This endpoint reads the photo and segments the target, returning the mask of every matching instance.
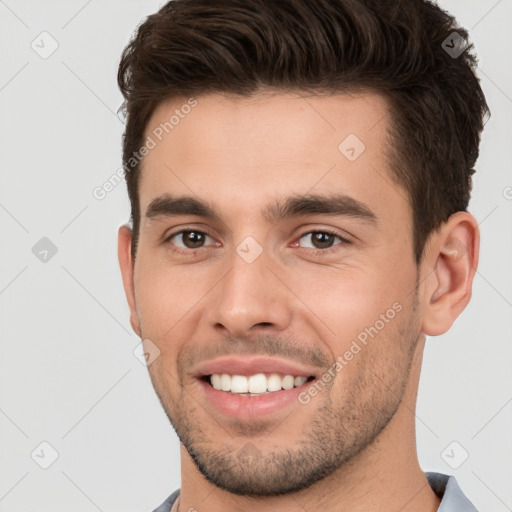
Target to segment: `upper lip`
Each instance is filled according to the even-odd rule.
[[[309,367],[288,361],[278,359],[262,357],[240,357],[228,356],[201,363],[196,369],[195,373],[196,377],[203,377],[208,375],[217,374],[242,375],[248,376],[260,373],[276,373],[285,375],[300,376],[316,376],[318,369],[315,370]]]

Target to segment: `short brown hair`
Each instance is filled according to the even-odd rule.
[[[432,2],[424,0],[172,0],[140,24],[122,55],[118,72],[118,83],[125,100],[126,125],[123,140],[123,162],[131,206],[133,228],[132,253],[135,258],[140,222],[138,186],[141,165],[132,158],[144,143],[145,130],[155,108],[164,100],[210,93],[230,93],[248,97],[264,88],[287,92],[309,91],[328,94],[370,90],[381,94],[388,99],[391,117],[389,162],[395,181],[406,190],[413,212],[413,246],[415,261],[419,265],[428,236],[456,211],[466,211],[469,202],[475,163],[479,152],[480,134],[489,109],[475,72],[476,58],[466,30],[458,26],[455,19]]]

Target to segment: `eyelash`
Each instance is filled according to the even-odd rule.
[[[315,257],[320,257],[335,251],[341,245],[350,245],[351,242],[334,231],[327,229],[321,229],[317,230],[311,230],[303,233],[296,239],[299,241],[304,237],[315,233],[319,233],[331,235],[339,239],[339,243],[325,249],[311,248],[301,248],[307,250],[309,254]],[[193,232],[214,238],[206,232],[191,228],[187,229],[183,229],[173,233],[164,239],[164,243],[169,244],[172,238],[185,233]],[[205,248],[204,246],[196,249],[183,249],[172,244],[171,251],[178,254],[188,256],[195,256],[197,252]]]

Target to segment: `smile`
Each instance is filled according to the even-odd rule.
[[[195,378],[195,382],[199,384],[205,407],[213,414],[245,421],[253,421],[269,417],[288,416],[293,408],[302,406],[298,396],[308,386],[312,385],[320,375],[319,368],[296,361],[258,356],[225,356],[213,360],[205,361],[197,366],[192,374]]]

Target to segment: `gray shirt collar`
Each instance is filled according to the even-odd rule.
[[[430,485],[433,490],[442,500],[438,512],[479,512],[464,494],[460,488],[454,476],[449,476],[444,474],[432,472],[426,472],[425,474]]]

